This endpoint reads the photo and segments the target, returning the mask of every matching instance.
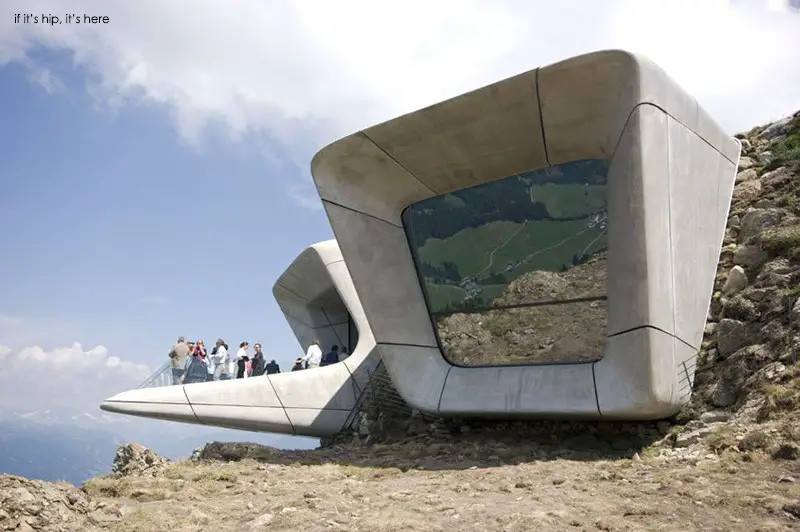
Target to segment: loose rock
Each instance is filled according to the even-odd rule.
[[[739,167],[740,172],[746,170],[751,169],[755,164],[751,158],[743,155],[740,159],[738,169]],[[749,145],[749,140],[748,143]]]
[[[758,173],[753,169],[748,166],[748,169],[744,169],[737,174],[736,179],[736,183],[742,183],[754,180],[758,178]],[[752,161],[746,158],[744,158],[751,162],[750,166],[752,166]]]
[[[747,276],[743,268],[737,265],[732,268],[728,273],[727,279],[722,289],[722,293],[726,295],[729,294],[733,294],[742,290],[747,287],[748,281]]]
[[[159,473],[170,462],[169,459],[162,457],[145,447],[135,443],[131,443],[118,447],[112,466],[112,473],[120,476],[133,475],[153,475]]]
[[[737,265],[750,269],[756,269],[758,268],[767,261],[768,257],[767,253],[761,249],[761,247],[757,245],[746,245],[738,247],[733,257],[733,262]]]
[[[102,517],[91,508],[89,499],[83,491],[73,486],[63,483],[54,483],[28,479],[9,475],[0,475],[0,530],[34,530],[38,531],[73,530],[86,530],[90,524],[104,526],[119,520],[112,509],[108,508],[100,512]]]
[[[788,128],[792,120],[792,117],[786,117],[768,126],[760,133],[758,137],[763,140],[772,140],[781,135],[784,135],[788,130]]]
[[[762,183],[758,180],[754,179],[747,181],[741,182],[735,186],[732,197],[733,201],[740,202],[753,200],[758,197],[762,189]],[[745,171],[750,172],[751,170]]]
[[[761,209],[752,208],[747,210],[740,223],[740,230],[738,240],[741,243],[745,243],[752,237],[756,236],[766,229],[776,225],[784,218],[785,213],[778,209],[773,208]]]

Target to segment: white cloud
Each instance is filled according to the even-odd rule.
[[[27,345],[38,344],[52,345],[63,341],[64,338],[74,338],[79,337],[78,329],[76,324],[59,318],[51,317],[44,317],[32,318],[28,316],[21,317],[0,313],[0,345],[9,346],[16,349]]]
[[[4,328],[8,328],[17,327],[23,324],[23,320],[17,317],[3,314],[0,314],[0,327]]]
[[[69,347],[57,347],[48,352],[38,346],[25,347],[16,351],[7,346],[0,345],[0,360],[3,368],[0,372],[0,401],[5,408],[29,411],[66,403],[72,408],[94,411],[102,400],[113,394],[138,386],[150,373],[150,369],[145,365],[122,360],[118,357],[109,355],[108,350],[102,345],[86,350],[78,342]]]
[[[534,67],[593,50],[620,47],[647,54],[694,94],[731,133],[786,114],[800,107],[800,64],[794,55],[800,47],[800,15],[779,10],[773,0],[676,0],[659,2],[636,0],[566,0],[546,3],[527,0],[410,0],[392,3],[363,0],[269,0],[208,0],[199,5],[191,0],[112,2],[101,0],[38,0],[36,12],[108,14],[109,25],[71,25],[13,24],[13,14],[31,10],[27,0],[5,0],[0,21],[0,63],[17,60],[36,67],[45,86],[58,87],[56,75],[34,61],[31,51],[41,47],[72,52],[75,63],[91,74],[90,91],[102,105],[158,104],[172,115],[183,140],[199,144],[207,127],[222,127],[233,140],[252,134],[278,140],[305,169],[313,151],[340,135]]]

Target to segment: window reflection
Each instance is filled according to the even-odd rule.
[[[523,174],[419,202],[403,212],[403,220],[426,297],[446,358],[458,365],[490,365],[583,362],[600,359],[605,339],[607,275],[607,167],[603,161],[583,160]]]

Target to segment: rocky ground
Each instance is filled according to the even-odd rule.
[[[106,530],[128,531],[283,530],[520,530],[694,530],[727,531],[800,530],[800,227],[800,113],[792,118],[742,134],[744,150],[703,346],[698,359],[692,402],[674,419],[653,423],[501,422],[438,419],[366,408],[351,431],[316,451],[280,451],[255,445],[214,443],[200,449],[190,461],[170,462],[135,444],[120,448],[111,475],[90,480],[82,488],[0,475],[0,530],[43,531]]]
[[[800,461],[776,460],[757,452],[709,454],[695,459],[656,458],[613,448],[613,443],[597,446],[595,440],[577,435],[572,441],[539,441],[499,438],[487,441],[484,434],[462,433],[452,439],[426,436],[393,444],[339,445],[317,451],[282,452],[253,445],[209,444],[198,459],[166,464],[143,475],[126,466],[126,474],[95,478],[81,489],[0,476],[4,517],[0,522],[8,530],[101,530],[132,531],[353,530],[376,531],[413,530],[676,530],[796,530],[800,513]]]

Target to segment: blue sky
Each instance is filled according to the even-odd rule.
[[[242,340],[261,341],[279,361],[290,361],[300,350],[271,295],[272,283],[307,244],[333,237],[323,210],[293,200],[285,183],[303,183],[309,171],[291,162],[265,158],[246,140],[234,145],[229,142],[209,143],[200,151],[180,141],[168,116],[151,106],[124,107],[115,113],[96,107],[83,89],[85,72],[69,68],[57,71],[68,92],[52,95],[30,82],[23,68],[12,64],[0,71],[0,110],[6,132],[1,150],[4,177],[0,183],[0,226],[15,229],[2,235],[3,258],[0,262],[0,314],[30,320],[68,323],[75,339],[86,345],[102,344],[123,359],[159,365],[178,333],[208,341],[221,334],[231,345]],[[67,55],[41,52],[34,56],[37,63],[48,65],[70,64]],[[52,347],[63,338],[27,338],[19,338]],[[319,203],[310,187],[309,202]]]
[[[57,26],[14,24],[13,13],[32,12],[29,1],[5,0],[0,8],[0,356],[0,404],[34,409],[65,401],[90,410],[105,397],[142,380],[143,365],[158,366],[178,334],[210,341],[221,334],[232,346],[243,340],[263,342],[266,352],[285,366],[301,351],[270,293],[273,282],[306,245],[333,237],[309,175],[309,162],[315,151],[340,136],[529,69],[598,49],[623,48],[648,55],[691,93],[730,134],[785,116],[800,108],[800,62],[800,14],[790,11],[785,0],[680,0],[644,3],[639,0],[532,2],[524,0],[411,0],[398,4],[365,1],[207,0],[201,9],[190,0],[119,2],[96,0],[37,0],[36,10],[108,15],[109,25]],[[59,374],[50,365],[55,359],[75,370]]]
[[[181,138],[168,114],[153,105],[126,106],[115,111],[98,105],[84,89],[86,71],[70,67],[69,53],[39,50],[30,57],[56,72],[63,88],[55,94],[31,80],[28,71],[16,63],[0,69],[0,114],[3,118],[0,185],[0,287],[1,344],[18,351],[35,344],[51,355],[59,347],[80,341],[84,350],[73,351],[76,357],[101,344],[113,357],[154,368],[161,364],[178,333],[212,342],[219,335],[234,346],[243,340],[263,343],[267,354],[286,367],[302,351],[270,293],[275,279],[306,245],[334,236],[308,177],[308,170],[244,138],[235,143],[224,137],[194,147]],[[94,412],[98,399],[136,384],[144,373],[131,370],[76,401],[75,408]],[[21,404],[71,403],[69,398],[19,396]],[[191,430],[173,432],[185,436]]]

